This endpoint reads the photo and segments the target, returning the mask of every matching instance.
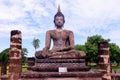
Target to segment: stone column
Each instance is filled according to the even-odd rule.
[[[111,70],[110,59],[109,50],[109,46],[108,42],[102,42],[98,44],[98,62],[99,72],[100,70],[103,74],[103,76],[102,80],[111,80],[111,74],[110,76]]]
[[[22,45],[21,32],[17,30],[12,30],[14,31],[11,31],[10,46],[9,59],[10,57],[9,71],[10,75],[9,73],[9,80],[18,80],[20,77],[20,75],[22,71]]]

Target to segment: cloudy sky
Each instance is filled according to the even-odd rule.
[[[98,35],[102,35],[103,38],[108,39],[108,37],[111,41],[111,43],[115,43],[120,46],[120,0],[0,0],[0,52],[10,46],[10,34],[11,30],[20,30],[22,33],[22,45],[23,49],[24,47],[28,49],[28,56],[34,56],[34,47],[32,46],[32,42],[34,37],[40,39],[40,48],[37,50],[41,50],[44,46],[45,42],[45,35],[46,31],[51,29],[55,29],[54,23],[53,22],[53,18],[57,11],[58,6],[60,3],[62,13],[65,15],[65,19],[66,21],[64,27],[64,29],[68,29],[73,31],[74,33],[75,40],[75,44],[84,44],[86,41],[88,36],[92,36],[98,34]]]

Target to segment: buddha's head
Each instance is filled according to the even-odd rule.
[[[54,19],[54,23],[57,29],[58,28],[62,28],[65,22],[65,20],[64,16],[61,11],[60,8],[60,6],[58,6],[58,12],[55,14]]]

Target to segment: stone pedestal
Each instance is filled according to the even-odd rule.
[[[36,64],[33,66],[31,68],[32,71],[43,72],[58,72],[60,66],[61,67],[66,67],[68,72],[81,71],[89,71],[89,69],[87,65],[86,67],[85,60],[86,59],[61,59],[63,58],[59,59],[51,59],[47,58],[45,59],[36,59]]]
[[[22,45],[21,32],[17,30],[14,30],[12,31],[11,32],[10,47],[10,51],[9,56],[10,60],[9,69],[9,80],[18,80],[20,77],[20,75],[22,71],[22,47],[21,43]]]
[[[35,58],[33,57],[28,57],[27,60],[27,67],[28,65],[27,70],[31,70],[31,67],[35,65]]]
[[[76,80],[102,80],[102,74],[101,72],[89,71],[89,67],[87,65],[86,67],[85,61],[86,60],[82,58],[76,59],[71,59],[67,58],[69,59],[57,58],[58,59],[54,58],[46,58],[44,59],[35,59],[35,65],[33,66],[29,66],[29,70],[30,69],[28,72],[24,73],[22,73],[21,78],[21,79],[26,80],[67,80],[71,79]],[[66,68],[65,73],[64,71],[60,72],[59,73],[59,68]],[[32,60],[34,59],[30,59]],[[30,61],[32,62],[34,61]]]
[[[101,71],[104,75],[103,76],[103,80],[111,80],[111,74],[110,76],[111,70],[110,59],[109,50],[109,46],[108,42],[101,42],[103,43],[99,43],[98,48],[98,63],[99,71]]]
[[[25,73],[24,72],[21,76],[21,79],[26,80],[66,80],[66,79],[70,80],[74,79],[75,80],[102,80],[102,74],[99,72],[89,72],[91,71],[86,72],[82,71],[84,72],[36,72],[30,71]]]

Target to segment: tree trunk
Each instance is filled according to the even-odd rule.
[[[2,62],[1,67],[1,75],[5,75],[7,72],[7,63],[6,62]]]

